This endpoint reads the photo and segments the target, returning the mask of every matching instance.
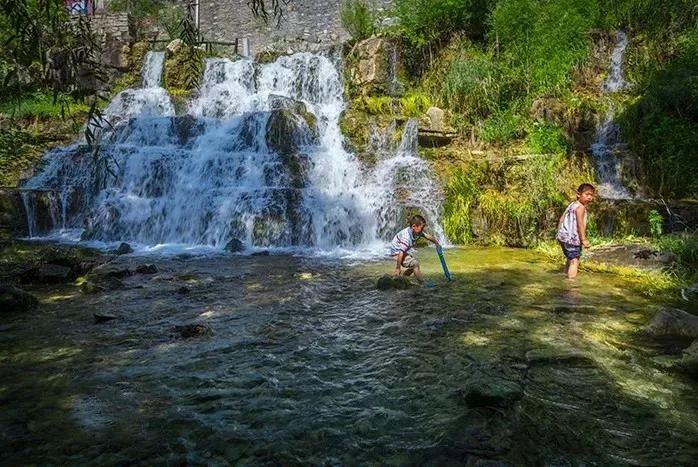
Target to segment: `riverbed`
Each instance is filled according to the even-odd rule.
[[[109,267],[135,269],[139,264],[155,264],[157,272],[123,277],[119,287],[85,295],[77,285],[34,286],[28,290],[41,298],[38,311],[2,317],[0,324],[1,396],[0,441],[6,465],[28,464],[393,465],[484,465],[485,459],[515,465],[690,465],[698,456],[698,383],[662,367],[662,350],[636,333],[665,304],[617,276],[583,271],[575,282],[564,280],[560,266],[543,261],[534,251],[492,248],[449,249],[446,254],[455,281],[446,283],[433,248],[419,251],[430,288],[380,291],[375,286],[378,276],[393,271],[390,261],[279,256],[201,255],[120,256]],[[205,332],[185,339],[179,326],[198,323]],[[92,315],[96,312],[116,318],[98,325]]]

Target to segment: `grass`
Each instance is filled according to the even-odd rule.
[[[580,264],[580,271],[585,271],[619,276],[641,294],[648,297],[663,297],[673,299],[677,298],[679,290],[686,285],[686,277],[672,269],[643,268],[631,266],[606,264],[598,261],[582,257]],[[535,250],[540,253],[546,260],[563,265],[564,261],[559,245],[554,241],[545,241],[536,246]],[[595,239],[592,243],[592,247],[604,246],[619,243],[605,239]]]
[[[0,105],[0,113],[12,118],[23,119],[37,118],[43,120],[62,118],[88,112],[89,108],[86,104],[81,104],[70,102],[59,95],[55,100],[52,94],[41,92],[35,92],[24,97],[18,101],[10,102],[5,102]]]

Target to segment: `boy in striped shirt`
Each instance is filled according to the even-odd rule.
[[[396,266],[394,276],[399,276],[402,272],[401,267],[405,268],[404,275],[408,276],[413,275],[421,285],[423,281],[418,261],[416,257],[416,250],[413,246],[418,237],[422,237],[438,246],[439,244],[435,237],[425,233],[426,221],[424,217],[420,215],[415,215],[409,220],[410,226],[398,232],[391,241],[390,248],[390,254],[396,261]]]

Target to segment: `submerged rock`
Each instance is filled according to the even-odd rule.
[[[245,249],[244,244],[242,241],[236,238],[233,238],[226,244],[224,249],[227,251],[235,253],[243,251]]]
[[[115,254],[120,255],[128,254],[133,252],[134,250],[133,249],[128,243],[122,242],[119,246],[115,251]]]
[[[94,283],[89,281],[85,281],[80,285],[80,289],[83,294],[90,295],[99,293],[104,291],[107,289],[103,286]]]
[[[467,385],[461,392],[464,400],[469,407],[473,408],[487,406],[509,406],[523,397],[523,388],[518,382],[496,375],[487,374],[480,371],[475,371],[471,376],[470,380]]]
[[[547,348],[543,349],[533,349],[526,352],[525,357],[529,364],[550,364],[574,362],[589,365],[593,364],[593,360],[589,356],[578,350],[574,349],[554,349]]]
[[[394,277],[387,274],[378,279],[376,287],[380,290],[396,289],[400,289],[402,290],[410,288],[413,284],[411,282],[408,278],[404,276],[400,276]]]
[[[681,338],[698,338],[698,317],[680,309],[668,308],[661,308],[655,315],[650,323],[642,329],[642,332],[652,337],[661,338],[668,338],[672,337]]]
[[[93,316],[96,324],[97,323],[102,323],[110,321],[116,319],[116,316],[107,313],[95,312],[94,311]]]
[[[38,306],[38,299],[31,294],[13,286],[9,285],[0,285],[0,309],[4,312],[21,312],[33,310]]]
[[[143,264],[145,265],[141,265],[136,268],[136,273],[143,274],[154,274],[158,272],[158,269],[156,265],[152,264]]]
[[[174,332],[178,334],[178,337],[185,338],[198,337],[207,336],[212,334],[211,328],[205,325],[201,324],[194,323],[190,324],[173,327]]]
[[[73,275],[70,267],[53,264],[43,264],[35,268],[30,269],[21,275],[20,279],[22,283],[29,283],[52,284],[66,282],[74,280],[75,276]]]

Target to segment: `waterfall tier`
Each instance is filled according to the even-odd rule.
[[[444,240],[439,221],[441,194],[425,161],[416,154],[416,121],[407,122],[399,149],[382,155],[376,167],[368,169],[344,148],[338,120],[344,108],[342,82],[333,61],[321,55],[295,54],[265,65],[246,60],[208,59],[198,97],[189,102],[186,115],[176,115],[166,91],[159,86],[164,55],[150,53],[143,66],[143,88],[122,91],[103,112],[113,126],[101,130],[101,149],[96,157],[82,144],[47,152],[43,170],[24,185],[31,236],[70,234],[76,239],[110,242],[126,241],[145,246],[165,244],[202,245],[221,248],[233,238],[252,248],[294,248],[324,251],[355,250],[378,252],[403,223],[408,212],[418,211],[426,216],[437,236]]]

